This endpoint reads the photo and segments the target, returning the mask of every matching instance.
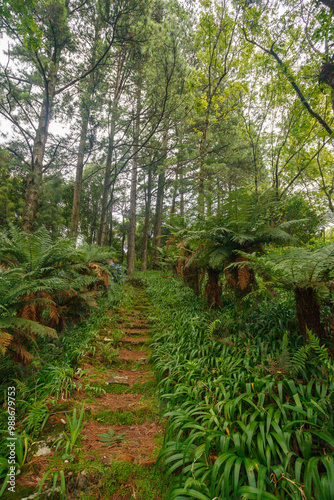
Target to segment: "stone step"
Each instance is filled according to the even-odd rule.
[[[147,329],[129,328],[120,328],[124,333],[132,335],[140,335],[147,334],[151,331]]]
[[[122,343],[139,344],[144,344],[148,342],[150,340],[149,337],[123,337],[120,342]]]
[[[118,354],[117,360],[121,362],[135,362],[133,363],[139,362],[143,364],[148,364],[149,360],[150,354],[148,354],[139,350],[129,350],[124,348],[119,351],[119,356]]]
[[[140,323],[136,322],[132,323],[133,322],[129,322],[127,323],[119,324],[118,329],[122,330],[131,329],[146,330],[150,327],[149,326],[146,322]]]

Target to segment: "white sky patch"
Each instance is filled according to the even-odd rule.
[[[50,121],[49,129],[49,133],[62,137],[64,137],[70,133],[71,129],[70,122],[65,122],[56,120]],[[0,116],[0,144],[7,142],[14,137],[14,128],[10,122],[4,118],[5,117]],[[1,34],[0,39],[0,64],[4,67],[6,67],[8,63],[8,56],[6,53],[10,47],[11,41],[9,37],[5,34]],[[13,63],[11,60],[9,64]]]

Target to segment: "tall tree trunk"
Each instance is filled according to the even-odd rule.
[[[324,333],[320,318],[320,309],[319,304],[316,298],[315,292],[312,287],[295,287],[295,298],[297,319],[301,333],[306,341],[308,340],[307,329],[320,338],[322,338]]]
[[[125,54],[123,52],[118,59],[117,73],[115,85],[115,89],[113,101],[111,105],[111,109],[109,113],[110,118],[108,140],[108,150],[105,173],[103,191],[100,223],[98,237],[98,242],[99,246],[103,246],[107,232],[107,217],[108,205],[111,182],[112,161],[114,146],[115,127],[118,109],[118,104],[121,94],[121,87],[122,73]]]
[[[183,216],[184,214],[184,179],[183,168],[181,168],[180,171],[180,215]]]
[[[148,172],[148,179],[147,196],[145,208],[145,219],[144,223],[143,242],[142,254],[141,261],[142,259],[141,266],[141,271],[147,271],[147,264],[148,244],[149,230],[150,214],[151,202],[152,180],[152,170],[150,165]]]
[[[39,204],[39,194],[42,183],[43,163],[46,143],[48,136],[48,131],[57,81],[57,76],[59,64],[59,59],[60,53],[53,62],[49,76],[46,81],[45,96],[43,100],[39,117],[39,121],[33,145],[31,169],[27,182],[24,211],[23,209],[23,229],[28,232],[33,232],[35,219],[38,212]]]
[[[78,233],[79,218],[80,212],[81,191],[82,187],[82,181],[84,162],[84,156],[86,144],[88,125],[90,110],[90,102],[82,114],[82,118],[80,138],[79,146],[77,163],[76,168],[76,174],[74,190],[71,220],[70,237],[76,237]]]
[[[184,188],[183,181],[184,175],[183,170],[182,157],[183,159],[182,152],[183,148],[182,147],[182,140],[183,136],[178,127],[176,127],[176,132],[178,144],[177,163],[177,172],[176,172],[178,183],[178,188],[180,200],[180,215],[183,216],[184,214]],[[175,208],[174,206],[174,211],[171,213],[175,213]],[[176,191],[174,191],[175,196],[176,195]]]
[[[123,264],[124,260],[124,254],[125,238],[126,236],[125,231],[122,235],[121,248],[121,264]]]
[[[107,231],[107,210],[108,206],[109,196],[111,181],[111,173],[112,159],[114,147],[115,121],[114,113],[112,113],[111,122],[109,131],[108,144],[108,150],[106,164],[104,181],[102,198],[101,215],[98,236],[98,245],[103,246],[105,239]]]
[[[171,215],[175,214],[176,198],[177,197],[178,185],[177,187],[179,176],[179,161],[177,164],[175,177],[173,193],[171,206],[171,210],[170,211]]]
[[[158,184],[156,206],[154,226],[153,239],[153,246],[150,267],[152,270],[156,267],[159,257],[159,253],[157,249],[161,246],[162,219],[163,207],[164,192],[165,180],[165,165],[161,165],[161,170],[158,177]],[[164,160],[166,159],[167,155],[168,131],[167,125],[164,134],[163,142]]]
[[[208,307],[212,308],[223,307],[222,298],[222,288],[219,284],[219,278],[221,271],[213,268],[208,268],[208,280],[205,287],[205,299],[206,297]]]
[[[199,296],[201,292],[201,286],[203,275],[203,268],[198,267],[195,265],[191,265],[193,266],[186,266],[183,268],[183,272],[182,274],[184,283],[190,287],[194,292],[194,296]]]
[[[137,99],[134,138],[133,155],[132,166],[131,181],[130,204],[129,228],[128,239],[127,268],[127,275],[131,275],[135,269],[135,243],[136,221],[136,193],[137,181],[138,159],[138,149],[139,143],[140,123],[141,101],[141,79],[139,76],[137,84]]]
[[[76,174],[72,208],[71,220],[70,237],[77,237],[80,215],[80,208],[81,198],[82,182],[84,163],[84,156],[86,145],[88,126],[92,102],[92,96],[94,89],[94,71],[88,77],[87,86],[83,94],[81,102],[81,129],[78,156],[76,168]],[[98,45],[100,37],[100,17],[98,17],[95,27],[95,34],[91,54],[91,60],[94,65]]]
[[[206,112],[204,125],[201,138],[200,147],[200,168],[199,173],[198,196],[198,210],[199,214],[204,214],[205,198],[204,188],[205,176],[206,175],[205,170],[205,165],[207,146],[207,134],[209,123],[209,110],[210,108],[208,104]]]
[[[211,173],[207,175],[208,179],[208,184],[206,192],[206,197],[207,215],[209,218],[212,214],[212,178]]]
[[[112,244],[113,234],[113,198],[115,186],[116,178],[116,176],[114,176],[114,179],[112,183],[112,187],[110,200],[109,204],[110,208],[110,217],[109,236],[109,246],[113,245]]]

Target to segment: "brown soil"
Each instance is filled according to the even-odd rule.
[[[151,371],[146,368],[148,367],[143,367],[143,368],[135,370],[132,369],[126,370],[117,369],[112,371],[112,376],[123,377],[128,377],[128,383],[131,388],[136,382],[143,383],[151,380],[155,380],[155,378]],[[106,379],[110,379],[110,373],[106,375]]]
[[[121,319],[123,323],[119,325],[119,328],[122,328],[122,326],[127,327],[126,325],[130,325],[129,327],[135,327],[139,328],[144,327],[142,328],[147,328],[147,320],[140,319],[140,317],[136,316],[129,315],[125,317],[123,316]]]
[[[122,328],[121,330],[126,333],[129,334],[133,335],[137,334],[138,335],[149,334],[149,330],[146,328],[147,329],[135,327],[133,328]]]
[[[96,413],[100,410],[108,410],[112,411],[119,410],[133,410],[142,407],[142,404],[140,404],[140,400],[142,399],[142,395],[136,394],[128,394],[105,394],[97,400],[92,404],[87,405],[92,411],[92,413]]]
[[[137,362],[142,360],[146,360],[147,363],[150,357],[150,353],[146,348],[145,352],[144,350],[131,350],[123,348],[125,349],[119,349],[119,354],[117,359],[121,361],[126,361]]]
[[[76,390],[67,401],[70,409],[79,403],[84,403],[88,420],[86,420],[81,434],[82,438],[80,448],[73,451],[74,455],[89,462],[97,459],[105,465],[110,465],[111,461],[115,459],[120,461],[139,464],[145,467],[152,467],[156,464],[157,448],[157,439],[164,434],[164,428],[154,415],[156,410],[156,402],[154,398],[144,394],[127,393],[136,383],[141,384],[155,380],[155,376],[149,366],[151,351],[149,347],[150,333],[147,315],[147,305],[145,295],[137,291],[135,301],[134,308],[130,310],[120,307],[116,312],[108,312],[108,321],[100,328],[101,340],[106,336],[112,339],[114,330],[122,331],[127,335],[117,342],[118,355],[112,362],[112,366],[106,370],[97,360],[101,360],[100,348],[108,349],[108,343],[101,347],[101,343],[97,343],[95,352],[85,357],[79,366],[85,371],[81,376],[75,376],[75,382],[81,385],[81,390]],[[146,408],[149,417],[141,424],[121,425],[108,425],[98,421],[96,415],[100,411],[109,412],[134,412]],[[27,473],[22,475],[17,482],[22,486],[37,487],[46,471],[54,452],[46,456],[33,458],[27,465]],[[122,390],[120,394],[109,392],[99,395],[84,389],[86,384],[96,383],[107,391],[107,381],[114,377],[127,377],[128,385],[122,385]],[[111,428],[115,431],[115,435],[125,434],[124,440],[114,446],[104,446],[98,435],[107,432]],[[66,418],[64,409],[56,406],[52,412],[52,419]],[[122,496],[129,488],[129,499],[133,497],[131,487],[127,484],[122,485]],[[92,498],[100,498],[97,489]],[[111,342],[110,349],[114,350],[116,344]],[[118,384],[112,384],[116,393]],[[70,490],[67,498],[72,499]],[[63,425],[65,433],[68,425]],[[113,494],[110,498],[119,499]],[[58,403],[64,404],[63,400]]]
[[[138,463],[149,458],[153,461],[153,456],[155,449],[155,436],[164,434],[163,427],[159,424],[155,422],[149,422],[137,425],[113,425],[112,427],[116,435],[123,433],[125,434],[125,440],[114,447],[104,447],[100,441],[98,435],[107,432],[110,427],[94,421],[86,422],[83,432],[86,436],[82,450],[82,453],[88,453],[94,450],[94,452],[98,451],[98,455],[106,459],[118,459],[120,455],[126,454],[133,457],[133,462]]]
[[[150,338],[146,337],[123,337],[121,340],[122,343],[129,343],[140,344],[144,344],[148,342]]]

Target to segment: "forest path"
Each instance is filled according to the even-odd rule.
[[[43,444],[48,443],[51,435],[57,433],[60,429],[68,434],[68,426],[64,425],[67,415],[71,415],[75,407],[79,410],[84,406],[84,425],[77,447],[73,452],[74,460],[61,460],[53,452],[47,456],[35,458],[30,462],[33,466],[20,482],[22,487],[35,484],[34,491],[46,471],[64,471],[66,482],[66,499],[129,500],[152,500],[167,499],[168,492],[162,493],[163,471],[155,467],[158,454],[162,445],[164,429],[159,419],[158,399],[155,394],[157,383],[155,375],[149,363],[151,353],[149,317],[151,306],[141,285],[134,281],[125,285],[125,296],[119,307],[113,312],[107,311],[106,320],[100,327],[95,339],[81,358],[77,372],[76,381],[78,389],[71,396],[57,401],[45,429]],[[36,498],[32,495],[25,498]]]
[[[154,373],[149,364],[151,350],[149,346],[151,341],[148,317],[150,306],[143,289],[130,286],[127,291],[129,300],[122,305],[116,312],[112,329],[107,323],[100,331],[100,340],[106,344],[102,350],[102,357],[111,360],[112,368],[103,373],[96,373],[95,366],[83,366],[90,381],[99,383],[103,382],[106,393],[87,405],[86,410],[95,418],[85,423],[84,433],[88,435],[82,450],[98,449],[102,448],[105,454],[100,457],[102,461],[107,463],[114,459],[146,466],[155,466],[156,446],[157,438],[163,435],[163,428],[158,422],[158,403],[154,395],[157,383]],[[111,426],[116,435],[125,434],[124,440],[114,447],[103,447],[103,443],[99,442],[99,434],[106,432]]]

